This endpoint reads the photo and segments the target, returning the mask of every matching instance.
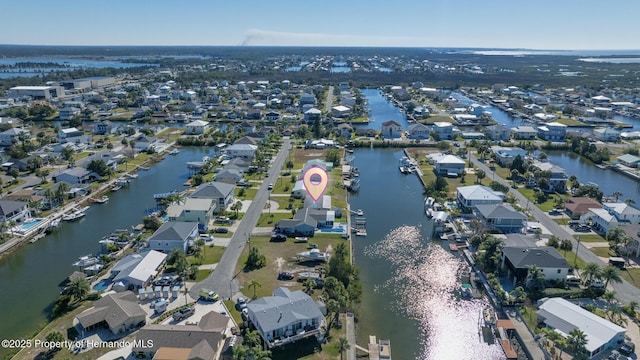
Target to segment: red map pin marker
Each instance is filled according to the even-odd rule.
[[[306,170],[303,176],[303,183],[305,187],[306,191],[311,197],[315,202],[321,197],[325,190],[328,184],[329,180],[328,175],[326,171],[320,167],[315,166]]]

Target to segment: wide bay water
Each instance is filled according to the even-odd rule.
[[[182,189],[189,173],[185,163],[189,161],[198,161],[205,155],[210,154],[207,148],[183,148],[178,155],[168,157],[147,171],[140,171],[138,179],[132,180],[130,185],[115,193],[109,193],[109,203],[92,205],[87,212],[87,216],[76,222],[64,222],[58,230],[32,244],[25,245],[0,260],[0,286],[4,294],[0,298],[0,309],[3,309],[0,324],[0,339],[22,338],[32,335],[47,319],[48,314],[60,290],[58,284],[76,269],[71,265],[78,257],[100,251],[99,239],[116,229],[129,228],[141,222],[146,210],[155,206],[152,194]],[[4,356],[0,349],[0,357]]]
[[[145,66],[157,66],[157,64],[122,62],[117,59],[99,60],[71,58],[51,57],[36,57],[34,58],[0,58],[0,78],[27,77],[41,76],[56,71],[70,71],[82,68],[127,68]],[[39,64],[54,63],[60,65],[60,67],[6,67],[15,65],[19,63],[41,63]]]

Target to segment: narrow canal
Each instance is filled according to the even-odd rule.
[[[355,153],[354,165],[360,169],[361,188],[359,192],[351,196],[349,201],[352,209],[363,209],[367,222],[367,237],[353,237],[354,259],[359,269],[363,288],[362,302],[359,309],[358,334],[358,344],[366,345],[369,335],[391,340],[392,356],[399,359],[503,359],[504,355],[498,346],[485,344],[479,340],[480,315],[486,303],[480,300],[466,301],[458,299],[457,293],[460,283],[460,273],[467,268],[463,261],[444,250],[439,242],[431,242],[432,223],[424,216],[424,197],[421,183],[415,175],[403,175],[398,170],[398,161],[404,153],[393,149],[358,149]],[[404,116],[375,89],[363,93],[367,99],[371,114],[376,120],[377,127],[382,122],[393,119],[401,123],[406,129],[406,121],[397,116]],[[397,117],[388,119],[389,114]]]
[[[359,125],[355,127],[362,128],[380,130],[383,122],[392,120],[397,122],[402,125],[403,130],[407,130],[408,126],[406,115],[396,107],[389,101],[387,99],[379,89],[360,89],[360,93],[367,101],[367,107],[369,110],[369,119],[372,121],[367,124]]]
[[[72,264],[78,257],[100,251],[99,239],[116,229],[129,228],[141,222],[146,209],[155,206],[152,194],[183,189],[183,183],[188,179],[187,161],[197,161],[207,154],[208,149],[200,148],[182,149],[177,156],[168,156],[149,170],[139,172],[139,177],[131,182],[129,186],[115,193],[109,193],[109,203],[92,205],[86,217],[77,222],[62,224],[60,229],[32,244],[25,245],[0,260],[0,286],[4,294],[0,298],[0,306],[3,315],[0,324],[0,339],[15,339],[30,336],[46,321],[49,312],[60,290],[57,285],[75,270]],[[4,356],[0,349],[0,357]]]

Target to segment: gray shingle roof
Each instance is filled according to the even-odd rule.
[[[19,201],[4,200],[0,200],[0,216],[4,216],[24,207],[24,206],[29,205],[25,202]]]
[[[528,218],[520,212],[516,211],[511,205],[507,204],[484,204],[480,205],[476,205],[476,210],[486,219],[516,219],[523,220]]]
[[[193,222],[178,222],[170,221],[165,223],[151,236],[150,240],[186,240],[198,225],[197,223]]]
[[[273,296],[261,298],[251,302],[247,306],[249,313],[253,313],[255,319],[264,333],[285,327],[289,324],[298,322],[302,320],[317,318],[322,318],[322,314],[318,306],[310,296],[301,291],[296,291],[292,292],[286,288],[281,287],[274,290]]]
[[[553,247],[503,247],[503,252],[507,258],[515,268],[525,268],[529,265],[533,265],[544,268],[570,268],[570,266],[565,258]]]
[[[233,192],[235,185],[219,182],[209,182],[198,187],[189,197],[196,198],[209,198],[213,199],[226,198],[229,194]]]
[[[102,321],[106,321],[111,328],[117,328],[129,319],[133,317],[145,317],[147,312],[138,305],[136,295],[130,291],[126,291],[121,293],[109,294],[95,302],[94,308],[87,310],[76,316],[81,325],[85,328],[96,324]]]

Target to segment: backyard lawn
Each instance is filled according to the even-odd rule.
[[[258,227],[269,227],[273,226],[279,221],[285,219],[291,219],[293,214],[289,213],[264,213],[262,214],[261,214],[258,221],[256,225]]]

